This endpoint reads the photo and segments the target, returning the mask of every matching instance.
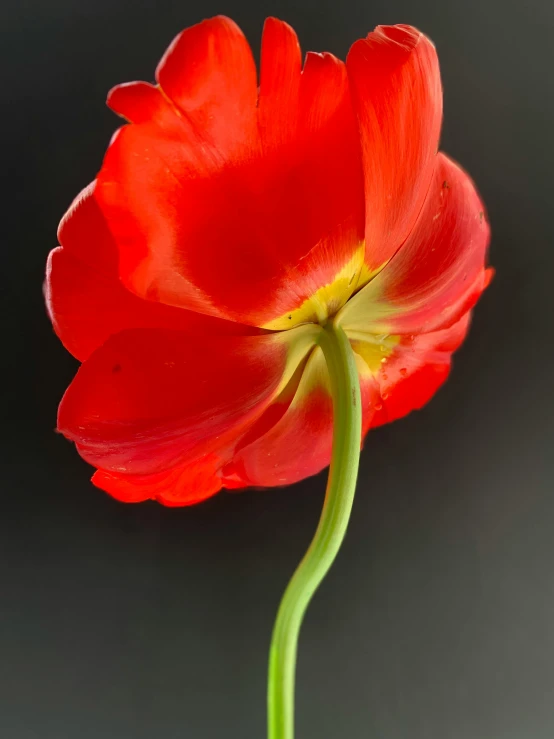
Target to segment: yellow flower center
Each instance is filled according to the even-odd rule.
[[[355,294],[360,292],[383,269],[384,264],[372,271],[365,264],[365,244],[362,242],[348,261],[329,283],[319,288],[297,308],[265,324],[263,328],[279,332],[286,332],[291,329],[299,329],[299,336],[304,334],[303,329],[323,325],[343,308]],[[400,340],[399,336],[386,334],[372,325],[366,310],[358,314],[358,306],[352,305],[353,312],[348,317],[348,325],[345,330],[357,358],[359,372],[375,375],[380,373],[386,378],[386,363]],[[321,350],[316,348],[311,354],[310,360],[311,374],[320,378],[327,375]],[[380,311],[376,303],[376,315]]]
[[[262,328],[279,331],[286,330],[307,323],[318,323],[323,325],[345,305],[352,295],[369,282],[380,270],[370,271],[364,261],[365,245],[363,241],[348,262],[343,267],[329,284],[323,286],[316,290],[313,295],[304,301],[300,307],[266,323]]]

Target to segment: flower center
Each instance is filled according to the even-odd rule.
[[[352,295],[369,282],[369,281],[379,270],[371,272],[364,262],[365,246],[363,241],[348,261],[329,283],[315,290],[313,295],[303,301],[299,307],[265,324],[262,328],[279,331],[290,329],[304,323],[318,323],[323,325],[345,305]]]

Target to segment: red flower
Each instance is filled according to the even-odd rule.
[[[49,257],[46,295],[53,326],[67,348],[83,363],[60,405],[58,427],[97,470],[92,481],[119,499],[132,502],[152,498],[173,506],[204,500],[220,489],[288,484],[318,472],[330,462],[332,409],[325,363],[316,342],[321,323],[334,316],[349,336],[358,364],[363,404],[363,432],[423,406],[448,376],[452,354],[465,337],[472,308],[490,278],[484,264],[489,233],[483,206],[468,175],[437,149],[443,108],[436,50],[426,37],[410,26],[380,27],[352,46],[345,64],[330,54],[307,53],[303,67],[297,37],[287,24],[269,18],[263,32],[259,87],[254,60],[244,36],[232,21],[221,16],[187,29],[174,40],[156,70],[157,86],[138,81],[114,88],[107,99],[110,107],[129,121],[114,136],[97,179],[76,200],[60,223],[59,246]]]

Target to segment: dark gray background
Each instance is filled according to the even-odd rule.
[[[12,739],[150,739],[213,738],[260,739],[264,736],[266,656],[273,618],[282,590],[314,531],[325,487],[325,474],[287,489],[222,495],[196,508],[169,510],[154,504],[123,506],[89,485],[89,469],[68,443],[54,434],[56,404],[77,366],[52,333],[42,305],[41,284],[46,253],[54,245],[57,222],[76,192],[94,176],[117,120],[104,106],[105,94],[115,82],[152,78],[157,60],[178,30],[218,11],[235,18],[257,50],[264,16],[275,13],[295,26],[304,49],[325,50],[344,56],[351,42],[379,23],[412,22],[431,36],[438,46],[445,89],[444,149],[463,163],[476,179],[489,210],[493,232],[491,258],[498,276],[478,307],[469,340],[457,356],[451,380],[425,410],[370,434],[364,450],[354,515],[344,549],[308,613],[301,639],[297,696],[298,739],[546,739],[554,735],[554,562],[552,281],[554,270],[553,188],[554,74],[554,6],[545,0],[347,1],[291,0],[287,2],[152,0],[7,0],[0,10],[2,101],[2,362],[6,378],[2,385],[2,507],[0,521],[0,736]]]

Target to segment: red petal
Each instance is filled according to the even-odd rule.
[[[295,308],[333,279],[363,241],[363,184],[358,137],[344,64],[330,55],[309,55],[300,76],[298,45],[292,29],[276,20],[268,20],[263,39],[259,108],[251,92],[250,52],[242,35],[231,22],[217,19],[185,31],[171,48],[158,69],[161,88],[179,109],[159,111],[153,92],[135,84],[113,93],[110,100],[119,111],[142,122],[123,128],[112,143],[99,176],[98,196],[121,254],[120,275],[127,286],[141,296],[254,325],[263,325]],[[153,117],[144,123],[150,109]]]
[[[377,403],[375,414],[370,425],[375,427],[402,417],[414,410],[422,408],[431,398],[447,378],[450,370],[453,352],[458,348],[465,338],[470,323],[470,314],[466,313],[456,324],[447,329],[412,337],[402,337],[399,344],[380,366],[378,372],[373,365],[373,354],[367,355],[362,342],[354,340],[353,348],[361,356],[369,360],[369,371],[367,366],[364,374],[376,378],[379,384],[381,398]]]
[[[156,77],[164,92],[192,125],[198,136],[214,147],[222,156],[231,156],[252,144],[256,127],[257,74],[254,60],[249,46],[242,32],[232,20],[223,16],[218,16],[186,29],[176,37],[162,58],[156,71]]]
[[[126,330],[112,337],[83,364],[61,402],[58,419],[59,430],[75,442],[81,455],[94,466],[117,474],[149,475],[165,471],[226,448],[240,436],[279,392],[312,344],[318,328],[303,327],[285,334],[241,337],[191,337],[184,332],[153,329]]]
[[[348,54],[347,63],[354,105],[357,112],[362,142],[365,182],[366,210],[366,260],[371,270],[380,267],[392,256],[410,232],[420,211],[431,180],[439,138],[442,115],[442,94],[438,62],[434,46],[423,34],[409,26],[378,26],[367,38],[356,42]]]
[[[322,287],[330,284],[363,244],[364,202],[360,147],[351,103],[345,64],[330,54],[311,53],[307,55],[300,82],[297,124],[290,146],[279,151],[275,170],[269,172],[268,177],[276,183],[279,196],[277,203],[283,210],[272,214],[273,251],[280,256],[283,270],[265,287],[278,297],[271,307],[272,318],[282,316],[298,308]],[[259,317],[258,322],[270,323],[268,313]]]
[[[128,291],[119,280],[116,248],[94,197],[94,182],[76,199],[62,220],[59,230],[59,239],[62,246],[53,250],[49,256],[45,289],[47,305],[54,329],[66,347],[74,356],[83,361],[110,336],[124,329],[141,327],[178,328],[193,334],[244,334],[253,330],[238,324],[141,299]]]
[[[161,125],[165,123],[171,125],[177,113],[169,100],[164,96],[159,87],[154,86],[146,82],[139,81],[121,84],[111,89],[108,95],[107,104],[112,110],[133,123],[142,123],[155,120]]]
[[[221,490],[222,483],[218,472],[222,462],[217,455],[211,454],[192,464],[185,464],[163,472],[149,475],[123,475],[99,470],[91,477],[94,484],[122,502],[139,502],[150,499],[154,499],[167,506],[179,506],[190,505],[204,500]]]
[[[238,487],[242,485],[271,486],[290,484],[317,473],[330,463],[333,432],[333,411],[327,370],[321,349],[315,349],[309,359],[293,398],[286,397],[270,407],[266,414],[272,414],[272,418],[260,419],[260,426],[256,428],[241,441],[233,459],[222,471],[225,487]],[[378,387],[374,379],[361,376],[362,406],[364,410],[363,433],[369,426],[378,397]],[[255,438],[251,438],[256,431],[263,431]]]
[[[341,316],[341,323],[348,330],[364,331],[370,330],[378,334],[418,333],[432,331],[453,324],[472,307],[488,283],[491,273],[485,270],[485,261],[490,232],[482,203],[469,176],[457,165],[444,155],[438,154],[433,180],[423,210],[413,230],[403,246],[387,266],[346,305]]]
[[[265,22],[263,31],[261,52],[259,97],[258,108],[258,120],[262,139],[266,148],[277,146],[290,140],[296,126],[302,65],[300,45],[293,29],[287,24],[274,18],[268,18]]]

